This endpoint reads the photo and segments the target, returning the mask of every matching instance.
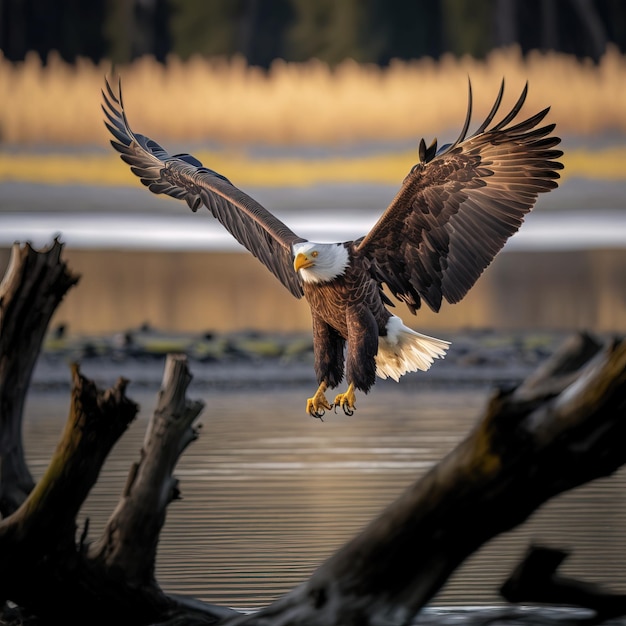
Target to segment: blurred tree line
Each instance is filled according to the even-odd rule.
[[[7,59],[19,61],[32,49],[44,59],[54,49],[68,62],[82,56],[97,61],[105,58],[124,63],[147,53],[163,61],[170,53],[185,59],[192,55],[221,56],[243,55],[251,65],[266,67],[277,57],[290,61],[304,61],[314,57],[333,65],[349,57],[359,62],[386,65],[392,58],[408,59],[426,56],[437,58],[447,52],[480,58],[496,47],[518,44],[524,53],[534,49],[559,51],[598,60],[610,42],[623,52],[626,46],[626,2],[622,0],[87,0],[0,0],[0,48]]]

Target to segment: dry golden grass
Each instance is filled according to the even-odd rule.
[[[476,122],[490,107],[503,76],[508,82],[504,106],[510,106],[528,79],[531,88],[525,110],[530,113],[551,104],[550,120],[558,123],[559,133],[587,134],[626,130],[626,59],[616,49],[609,50],[597,68],[562,54],[532,54],[524,60],[516,49],[495,51],[484,61],[447,57],[438,62],[428,59],[411,62],[395,62],[383,69],[347,61],[334,70],[316,60],[303,64],[275,63],[267,73],[249,67],[241,60],[194,59],[184,63],[172,58],[165,66],[147,58],[117,69],[123,80],[126,104],[131,121],[138,130],[166,142],[215,142],[238,146],[253,143],[280,144],[331,144],[442,136],[448,137],[461,126],[465,115],[467,77],[471,78],[474,90]],[[110,66],[82,61],[71,67],[53,55],[44,68],[35,55],[16,65],[0,58],[0,130],[3,143],[17,144],[105,145],[107,140],[100,109],[100,90]]]
[[[528,79],[531,88],[525,110],[530,114],[551,104],[550,121],[558,122],[558,133],[591,136],[598,133],[626,132],[626,58],[611,48],[597,67],[557,54],[521,56],[516,49],[492,53],[483,63],[469,58],[395,62],[387,69],[346,62],[334,70],[316,60],[305,64],[275,63],[267,74],[240,61],[196,59],[183,63],[173,58],[164,66],[147,57],[117,71],[123,80],[126,107],[134,130],[150,135],[172,150],[186,149],[240,185],[302,185],[338,181],[363,181],[398,184],[416,160],[419,137],[453,141],[465,118],[467,78],[471,77],[475,102],[475,126],[490,108],[503,76],[508,81],[503,108],[512,105]],[[71,66],[52,55],[45,68],[34,54],[23,63],[12,64],[0,57],[0,137],[6,146],[100,146],[103,152],[16,151],[0,152],[0,179],[29,182],[137,185],[135,178],[108,147],[109,133],[104,129],[100,90],[110,65],[81,61]],[[252,144],[292,145],[333,145],[414,140],[415,149],[346,158],[248,158],[245,148]],[[626,178],[626,149],[612,148],[595,152],[567,150],[565,175],[611,178]],[[217,144],[221,148],[209,153],[201,144]]]
[[[226,175],[238,186],[301,186],[337,182],[363,182],[399,185],[417,159],[416,151],[391,153],[348,159],[333,158],[313,159],[251,159],[242,154],[200,151],[195,154],[203,162]],[[0,181],[15,181],[29,183],[138,186],[138,180],[112,150],[110,155],[54,153],[43,154],[21,153],[16,154],[0,152]],[[626,178],[626,148],[611,148],[592,152],[581,150],[568,150],[563,158],[565,169],[561,174],[563,178],[570,176],[610,180]]]

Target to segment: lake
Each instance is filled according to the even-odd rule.
[[[261,607],[308,577],[315,568],[447,452],[472,428],[486,401],[489,387],[479,385],[470,388],[417,386],[407,377],[402,384],[380,385],[359,402],[355,416],[330,415],[323,423],[304,414],[304,400],[314,390],[298,385],[281,390],[275,384],[264,390],[243,387],[234,392],[214,390],[192,383],[188,396],[206,401],[200,438],[187,449],[176,470],[184,499],[171,503],[158,551],[157,578],[166,591],[190,594],[207,601],[247,610]],[[626,592],[623,565],[626,559],[626,475],[624,471],[553,499],[520,528],[495,539],[466,563],[431,604],[438,606],[494,605],[500,601],[496,590],[523,555],[530,541],[573,550],[561,572],[607,585],[615,591]],[[97,537],[120,495],[131,463],[137,459],[148,418],[156,403],[156,389],[134,389],[131,383],[127,394],[143,407],[138,418],[110,455],[99,482],[82,509],[81,518],[90,517],[90,538]],[[29,396],[24,427],[27,456],[35,477],[41,476],[60,434],[68,407],[69,395],[62,391],[38,391]]]
[[[318,565],[456,445],[479,417],[490,389],[485,385],[412,384],[408,376],[400,385],[379,383],[351,418],[332,415],[322,423],[304,414],[304,401],[315,389],[293,383],[280,390],[273,381],[266,387],[191,384],[190,395],[207,401],[201,436],[183,455],[176,472],[184,499],[171,504],[159,547],[157,578],[166,591],[191,594],[206,601],[250,610],[263,606],[308,577]],[[259,330],[310,333],[310,312],[305,302],[295,300],[254,258],[236,251],[207,215],[192,215],[183,204],[159,200],[139,188],[115,189],[4,184],[0,192],[0,270],[8,262],[8,247],[15,239],[46,243],[58,232],[67,243],[64,254],[71,269],[83,275],[78,286],[69,292],[52,322],[79,334],[112,333],[146,324],[165,331],[182,332]],[[425,332],[460,329],[543,329],[565,331],[587,328],[594,332],[623,332],[626,327],[626,217],[624,210],[624,182],[566,180],[559,192],[542,199],[545,215],[536,210],[460,304],[443,307],[438,315],[423,309],[414,320],[405,309],[396,309],[405,321]],[[574,551],[561,572],[626,592],[626,471],[555,498],[520,528],[495,539],[464,564],[432,603],[438,606],[492,605],[499,602],[497,589],[533,541]],[[313,238],[320,224],[331,225],[337,239],[360,236],[393,196],[395,188],[347,185],[292,190],[257,189],[250,192],[269,208],[276,208],[298,232]],[[90,537],[96,538],[116,504],[131,463],[137,459],[148,417],[156,402],[156,388],[131,384],[128,395],[141,403],[142,413],[114,450],[80,516],[90,518]],[[42,475],[60,434],[68,407],[69,393],[46,390],[43,384],[29,396],[24,427],[27,454],[34,476]],[[315,221],[301,221],[299,209],[316,207]],[[349,220],[334,220],[338,210]]]

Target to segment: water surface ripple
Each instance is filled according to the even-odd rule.
[[[399,386],[378,388],[358,401],[358,412],[352,417],[331,414],[323,423],[305,416],[302,402],[312,390],[293,388],[287,390],[222,392],[204,389],[194,392],[193,384],[189,396],[206,400],[201,437],[188,448],[177,467],[183,499],[170,505],[158,552],[157,578],[166,591],[189,594],[210,602],[245,609],[260,608],[308,577],[315,568],[452,448],[472,427],[486,402],[487,390],[423,390]],[[432,602],[436,607],[498,604],[497,589],[533,541],[574,550],[562,573],[609,585],[615,591],[626,592],[624,576],[626,512],[624,471],[555,499],[517,530],[497,538],[470,559]],[[137,459],[148,417],[156,402],[156,394],[142,390],[137,394],[131,384],[128,394],[143,406],[139,417],[113,451],[97,485],[83,507],[80,518],[90,517],[90,538],[98,537],[122,490],[131,463]],[[37,392],[29,397],[24,430],[28,461],[36,478],[43,472],[61,432],[69,400],[63,392]]]

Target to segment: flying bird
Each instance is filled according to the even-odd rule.
[[[489,114],[476,131],[468,136],[472,110],[472,91],[470,82],[466,119],[457,140],[438,149],[436,139],[427,147],[423,138],[419,144],[419,161],[409,171],[394,199],[370,231],[355,241],[321,243],[305,240],[222,175],[209,168],[188,153],[171,155],[155,141],[131,130],[123,105],[121,80],[116,94],[106,79],[103,108],[106,126],[114,137],[111,143],[149,191],[184,200],[194,212],[202,205],[297,298],[305,297],[311,308],[314,345],[314,368],[320,387],[307,401],[306,412],[320,419],[328,409],[340,407],[350,416],[355,410],[356,390],[368,393],[377,377],[398,379],[407,372],[429,369],[436,358],[444,358],[449,342],[415,332],[387,309],[394,304],[383,290],[384,286],[415,315],[423,300],[436,313],[444,300],[454,304],[461,300],[508,240],[519,228],[541,193],[557,188],[562,151],[554,148],[561,140],[552,134],[556,124],[541,125],[550,107],[522,121],[516,121],[527,95],[527,83],[515,105],[499,122],[493,123],[504,94],[504,80]],[[328,389],[337,387],[346,374],[348,387],[331,402],[325,396]]]

